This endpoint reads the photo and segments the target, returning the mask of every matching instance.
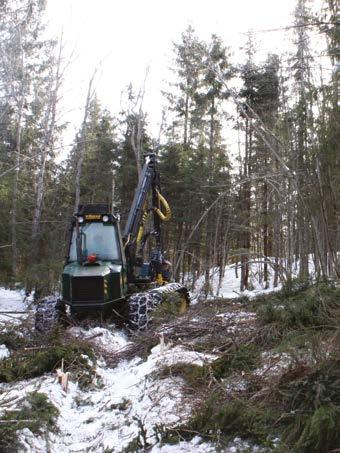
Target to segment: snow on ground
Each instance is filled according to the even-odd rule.
[[[253,264],[250,265],[250,276],[249,280],[253,289],[251,290],[240,291],[240,277],[241,273],[240,266],[237,264],[237,276],[235,269],[236,264],[226,265],[224,275],[220,283],[219,271],[218,267],[210,271],[210,280],[212,296],[215,296],[230,299],[237,298],[243,295],[252,298],[258,295],[267,293],[281,289],[281,284],[274,288],[272,280],[270,281],[268,289],[265,289],[265,283],[258,278],[258,272],[257,265]],[[204,275],[198,278],[195,284],[195,293],[201,293],[204,286]]]
[[[262,353],[262,366],[254,371],[254,375],[257,375],[266,378],[270,378],[281,373],[289,368],[292,364],[293,358],[290,354],[281,352],[282,353],[275,353],[268,351]]]
[[[117,352],[123,349],[130,344],[125,333],[122,331],[117,330],[114,326],[109,326],[109,328],[97,327],[90,329],[85,329],[78,326],[76,327],[72,327],[67,330],[70,335],[74,337],[88,341],[93,345],[96,346],[102,350],[106,350],[109,352]]]
[[[31,302],[31,297],[26,297],[24,290],[11,290],[0,287],[0,325],[3,323],[19,324],[22,320],[27,318],[29,306]],[[20,312],[18,313],[12,313],[14,312]]]
[[[257,315],[253,312],[238,311],[236,312],[229,312],[217,314],[216,316],[219,317],[223,318],[223,320],[228,321],[232,321],[236,320],[239,322],[245,321],[253,318]]]
[[[6,346],[3,344],[1,344],[0,347],[0,360],[6,358],[10,356],[10,353]]]
[[[185,398],[182,392],[183,381],[177,377],[163,379],[157,378],[157,372],[164,366],[171,366],[177,363],[191,363],[202,365],[215,359],[214,355],[203,354],[164,342],[164,336],[160,333],[160,344],[152,349],[146,361],[138,357],[128,361],[122,361],[114,368],[108,368],[103,358],[97,361],[96,378],[93,387],[86,391],[81,390],[76,382],[70,381],[67,394],[63,391],[54,374],[46,374],[42,377],[10,384],[0,384],[0,397],[13,401],[11,409],[16,407],[16,397],[21,399],[30,392],[37,391],[45,393],[60,412],[57,423],[59,431],[55,433],[49,432],[40,437],[33,435],[28,428],[21,431],[21,440],[24,445],[22,452],[39,453],[48,451],[52,453],[101,452],[107,451],[120,452],[136,438],[143,428],[147,431],[148,442],[152,445],[151,453],[167,453],[188,452],[208,453],[216,451],[213,445],[202,441],[198,436],[188,442],[183,441],[176,445],[158,446],[154,433],[155,427],[162,425],[166,427],[182,424],[190,415],[192,401]],[[113,353],[122,351],[131,344],[128,335],[114,326],[98,327],[87,329],[80,327],[70,327],[67,332],[72,336],[85,339],[95,346],[97,351]],[[0,312],[21,311],[28,314],[0,314],[0,323],[19,323],[33,315],[33,311],[29,309],[29,302],[23,292],[0,289]],[[211,278],[213,294],[225,298],[236,298],[240,296],[240,269],[235,276],[235,264],[226,266],[224,277],[219,287],[218,270],[212,270]],[[235,308],[233,311],[216,314],[226,325],[226,333],[234,333],[238,329],[245,331],[247,325],[253,321],[256,314]],[[259,375],[269,375],[275,371],[286,367],[288,360],[281,355],[280,357],[263,356],[263,366],[257,370]],[[241,293],[251,297],[274,290],[271,280],[269,289],[264,289],[264,285],[255,281],[259,276],[259,269],[251,265],[250,277],[254,290]],[[255,447],[237,438],[223,452],[232,453],[245,450],[258,451]],[[237,381],[229,383],[230,391],[235,391],[235,384],[240,391],[246,383],[239,377]],[[6,358],[10,353],[5,345],[0,345],[0,358]],[[196,282],[195,293],[199,293],[204,283],[203,277]]]
[[[250,262],[249,267],[249,280],[250,286],[254,289],[250,290],[240,291],[240,286],[241,268],[240,264],[231,264],[226,266],[224,274],[220,282],[219,272],[219,268],[215,268],[211,269],[210,274],[211,296],[229,299],[237,298],[241,296],[246,296],[250,298],[253,298],[261,294],[266,294],[275,291],[279,291],[282,287],[281,282],[274,288],[273,281],[273,272],[271,267],[269,265],[269,282],[267,290],[265,287],[265,283],[263,280],[263,260],[255,260]],[[196,295],[202,293],[205,281],[203,274],[196,280],[195,285],[194,294]],[[299,272],[299,262],[295,261],[292,267],[292,278],[297,277]],[[311,255],[309,261],[309,267],[311,279],[314,277],[314,262]],[[269,262],[273,263],[275,262],[274,258],[268,258]]]
[[[202,439],[198,436],[195,436],[191,441],[182,441],[177,444],[173,445],[156,446],[152,448],[151,453],[186,453],[190,452],[205,453],[211,453],[216,451],[215,447],[208,443],[202,443]]]
[[[70,382],[67,394],[62,390],[54,375],[49,374],[42,377],[9,385],[5,384],[0,385],[0,392],[4,392],[7,399],[23,396],[35,390],[45,393],[60,412],[58,423],[60,434],[50,433],[43,437],[35,437],[27,428],[21,432],[21,440],[25,446],[23,451],[36,453],[48,451],[53,452],[102,452],[108,449],[119,452],[124,448],[138,435],[141,425],[147,430],[151,445],[157,443],[153,437],[153,427],[160,425],[168,426],[181,423],[190,415],[190,403],[184,399],[181,392],[182,382],[181,378],[156,379],[153,374],[163,366],[181,362],[202,364],[215,358],[179,347],[173,347],[162,342],[158,346],[154,347],[146,361],[139,358],[121,362],[115,369],[107,368],[103,360],[97,363],[96,387],[87,391],[80,390],[76,382]],[[85,332],[90,337],[102,333],[101,339],[103,347],[104,337],[108,341],[107,348],[111,345],[113,350],[118,350],[127,345],[129,341],[119,332],[104,332],[105,329],[96,327]],[[73,333],[85,333],[84,329],[72,328]]]
[[[212,453],[218,451],[222,451],[225,453],[239,453],[245,451],[259,452],[265,450],[257,446],[249,443],[237,437],[229,443],[227,448],[223,446],[223,450],[220,449],[216,450],[215,446],[209,443],[203,442],[199,436],[195,436],[190,442],[186,441],[182,441],[177,444],[173,445],[157,446],[153,447],[150,453]]]

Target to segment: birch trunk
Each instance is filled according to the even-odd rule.
[[[36,200],[32,225],[32,230],[33,252],[36,256],[38,252],[38,245],[37,241],[39,233],[43,202],[44,193],[46,164],[49,152],[53,146],[54,140],[54,135],[56,123],[56,109],[58,98],[58,92],[60,87],[61,81],[60,73],[61,63],[62,41],[60,45],[55,76],[51,75],[49,90],[49,99],[43,122],[43,129],[45,132],[44,140],[40,156],[41,160],[39,170],[38,168],[37,183],[37,187]]]

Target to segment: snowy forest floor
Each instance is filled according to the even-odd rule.
[[[34,307],[18,292],[0,289],[0,452],[47,452],[216,452],[275,451],[328,452],[340,447],[340,364],[339,351],[340,289],[334,284],[303,285],[297,282],[274,293],[264,294],[251,301],[248,297],[204,300],[191,306],[186,314],[179,316],[174,313],[171,305],[164,304],[157,311],[151,328],[142,334],[118,328],[113,324],[70,326],[45,337],[36,335],[33,329]],[[63,372],[69,372],[68,390],[64,390],[58,381],[56,370],[63,365]]]

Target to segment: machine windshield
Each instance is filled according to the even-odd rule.
[[[88,223],[80,226],[80,232],[82,239],[82,253],[85,260],[90,255],[95,254],[99,260],[121,260],[119,242],[116,228],[111,224],[106,224],[94,222],[92,223]],[[71,243],[69,261],[77,261],[76,238],[76,228],[74,228]]]

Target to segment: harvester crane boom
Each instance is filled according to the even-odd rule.
[[[132,244],[136,242],[141,225],[142,220],[145,209],[144,209],[149,191],[152,189],[153,205],[157,199],[157,189],[159,192],[159,176],[156,169],[156,162],[154,154],[147,154],[145,162],[135,194],[134,199],[129,212],[128,218],[123,235],[123,242]],[[160,236],[159,220],[157,216],[154,217],[159,221],[155,224],[156,233]]]
[[[160,177],[156,167],[156,158],[155,154],[148,154],[145,158],[145,162],[129,213],[123,236],[123,240],[127,262],[128,272],[128,279],[135,282],[134,269],[135,266],[140,266],[143,260],[143,250],[146,242],[151,235],[155,238],[156,245],[151,259],[156,267],[161,264],[163,259],[161,231],[161,221],[169,220],[171,216],[171,211],[166,201],[160,192]],[[153,229],[145,234],[144,230],[144,225],[150,212],[153,214]],[[147,206],[149,193],[151,193],[151,207]]]

